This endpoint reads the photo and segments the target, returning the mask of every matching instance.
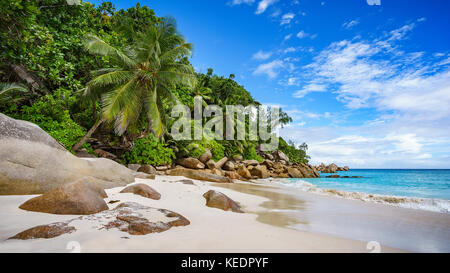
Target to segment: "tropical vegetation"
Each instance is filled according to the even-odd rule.
[[[257,150],[259,142],[250,140],[174,140],[168,132],[173,121],[170,117],[170,111],[175,104],[182,103],[194,111],[194,96],[201,96],[203,105],[214,104],[221,106],[236,104],[246,106],[259,104],[243,86],[236,82],[233,74],[226,76],[215,75],[213,69],[208,69],[207,73],[195,73],[190,59],[192,47],[178,31],[175,19],[170,17],[158,17],[151,8],[139,4],[126,10],[116,10],[112,2],[104,2],[97,7],[88,2],[72,0],[0,0],[1,7],[0,14],[0,112],[15,118],[30,121],[40,126],[69,150],[75,151],[83,147],[92,153],[94,143],[103,143],[103,150],[108,148],[125,163],[135,163],[159,165],[169,164],[178,156],[197,156],[207,149],[211,150],[214,159],[218,160],[224,156],[232,157],[238,155],[246,159],[263,160]],[[293,162],[308,162],[307,145],[297,146],[280,138],[280,149],[290,157]],[[293,120],[282,110],[279,122],[284,126]]]

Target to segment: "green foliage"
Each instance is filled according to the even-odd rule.
[[[166,165],[171,164],[175,156],[173,149],[162,143],[152,135],[150,135],[147,137],[136,140],[133,149],[130,151],[125,152],[122,156],[123,163],[128,164],[132,163],[135,164],[149,164],[155,166]]]
[[[249,144],[245,152],[244,156],[243,156],[245,160],[257,160],[258,162],[262,162],[263,160],[263,158],[257,154],[256,150],[256,146],[254,143],[250,143],[252,144]]]
[[[68,149],[70,149],[86,132],[83,128],[71,119],[69,112],[67,109],[67,102],[59,97],[58,96],[63,96],[63,91],[58,91],[56,96],[48,95],[43,97],[30,106],[24,106],[15,113],[12,113],[12,116],[17,119],[26,120],[36,124]]]
[[[187,149],[188,153],[187,155],[190,157],[197,158],[206,152],[206,151],[205,147],[202,146],[197,143],[192,143],[188,145]]]
[[[193,98],[197,95],[203,96],[203,104],[232,105],[260,105],[243,86],[236,82],[233,73],[228,77],[216,75],[209,68],[207,73],[194,74],[189,58],[191,47],[178,32],[174,20],[158,18],[152,9],[138,4],[126,10],[116,10],[111,2],[103,2],[97,7],[86,1],[78,5],[68,5],[66,0],[0,0],[0,81],[6,84],[0,91],[0,111],[13,117],[34,122],[67,147],[72,147],[99,118],[102,112],[111,122],[106,125],[115,125],[116,133],[125,134],[130,140],[150,131],[169,139],[169,135],[164,135],[164,128],[172,122],[166,118],[174,103],[178,101],[193,108]],[[171,147],[178,153],[195,157],[203,153],[206,148],[210,149],[216,161],[225,156],[242,155],[246,159],[262,160],[255,151],[256,142],[246,140],[226,141],[170,141]],[[168,151],[167,145],[146,138],[137,140],[135,149],[125,154],[130,161],[143,161],[164,164],[172,160],[173,154]],[[297,148],[283,141],[279,147],[295,162],[307,162],[306,147]],[[39,90],[25,85],[25,81],[11,69],[11,65],[20,65],[40,86]],[[287,124],[293,120],[282,110],[280,117],[281,124]],[[87,44],[91,55],[85,47],[86,35],[92,35]],[[114,139],[114,132],[110,129],[108,140]],[[165,152],[152,154],[155,149],[160,149]],[[87,144],[82,146],[92,152]],[[186,149],[191,144],[197,148]],[[155,53],[149,57],[150,50]]]
[[[304,143],[297,148],[293,142],[287,143],[284,139],[280,137],[279,142],[279,150],[286,154],[289,158],[291,163],[308,163],[309,161],[309,156],[307,156],[306,152],[308,148],[306,144]]]

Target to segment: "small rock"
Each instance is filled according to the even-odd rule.
[[[204,169],[205,167],[205,165],[197,159],[195,158],[189,157],[191,158],[187,158],[179,159],[177,162],[178,164],[184,167],[192,169]]]
[[[139,164],[129,164],[126,166],[130,169],[134,171],[138,171],[141,167],[141,165]]]
[[[243,163],[246,167],[250,166],[254,166],[259,165],[259,162],[256,160],[244,160]]]
[[[135,178],[144,179],[155,179],[156,175],[154,174],[149,174],[141,172],[137,172],[135,175]]]
[[[161,172],[169,170],[169,166],[158,166],[157,165],[156,170]]]
[[[70,226],[66,223],[62,222],[59,222],[46,225],[42,225],[31,228],[17,234],[8,239],[17,239],[24,240],[41,238],[45,238],[45,239],[57,237],[63,234],[70,233],[74,232],[76,230],[74,227]]]
[[[112,160],[117,159],[117,156],[111,153],[101,149],[98,149],[94,150],[94,152],[98,157],[107,158]]]
[[[79,150],[74,154],[78,157],[81,158],[95,158],[97,157],[87,152],[88,151],[84,148]]]
[[[209,173],[205,172],[206,171],[197,170],[182,168],[178,168],[170,170],[169,170],[167,174],[173,176],[183,176],[192,179],[205,181],[223,183],[232,183],[232,180],[229,178]]]
[[[154,174],[156,173],[156,169],[151,165],[145,164],[147,165],[143,165],[136,171],[145,173],[150,174]]]
[[[212,154],[210,150],[209,149],[205,149],[206,151],[202,155],[198,157],[198,160],[202,162],[202,163],[206,163],[208,161],[212,158]]]
[[[127,187],[123,189],[120,193],[131,193],[143,196],[144,197],[156,200],[159,200],[161,197],[160,193],[159,193],[155,190],[149,186],[145,184],[135,184]]]
[[[228,161],[224,164],[223,169],[229,171],[233,171],[235,170],[235,166],[233,162],[229,161]]]
[[[210,207],[218,208],[226,211],[230,210],[234,212],[243,213],[243,212],[238,204],[223,193],[212,190],[210,190],[204,194],[203,195],[203,196],[206,200],[206,205]]]
[[[227,159],[229,158],[225,157],[221,159],[216,163],[216,168],[218,169],[222,168],[222,166],[229,160]]]
[[[242,155],[233,155],[233,160],[236,162],[241,162],[243,159]]]
[[[206,164],[207,167],[212,170],[217,168],[216,165],[216,163],[211,159],[207,161]]]
[[[249,170],[243,165],[240,165],[237,171],[237,173],[241,176],[246,179],[251,179],[252,177]]]
[[[195,183],[191,180],[187,179],[183,179],[181,180],[176,181],[174,182],[182,183],[188,185],[195,185]]]
[[[224,173],[226,177],[229,177],[231,179],[241,180],[245,180],[245,178],[244,178],[237,173],[238,172],[232,171],[225,171]]]

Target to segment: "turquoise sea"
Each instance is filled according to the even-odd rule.
[[[332,174],[321,174],[322,178],[310,179],[288,179],[283,182],[284,185],[298,188],[303,190],[329,194],[335,192],[328,189],[334,189],[338,191],[336,195],[344,198],[359,199],[381,203],[389,203],[393,205],[441,212],[450,213],[450,169],[353,169],[346,172],[338,172],[337,174],[341,176],[360,176],[363,178],[326,178],[324,177]]]

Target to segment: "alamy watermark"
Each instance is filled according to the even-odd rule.
[[[171,135],[174,140],[200,140],[205,139],[209,140],[213,139],[218,140],[245,140],[258,141],[262,142],[260,147],[262,151],[275,151],[278,147],[279,141],[280,109],[277,107],[270,107],[258,105],[251,105],[247,106],[237,105],[227,105],[223,108],[217,105],[209,105],[203,107],[201,96],[195,96],[194,101],[193,117],[191,114],[191,110],[187,105],[178,104],[172,109],[171,118],[178,118],[171,127]]]

